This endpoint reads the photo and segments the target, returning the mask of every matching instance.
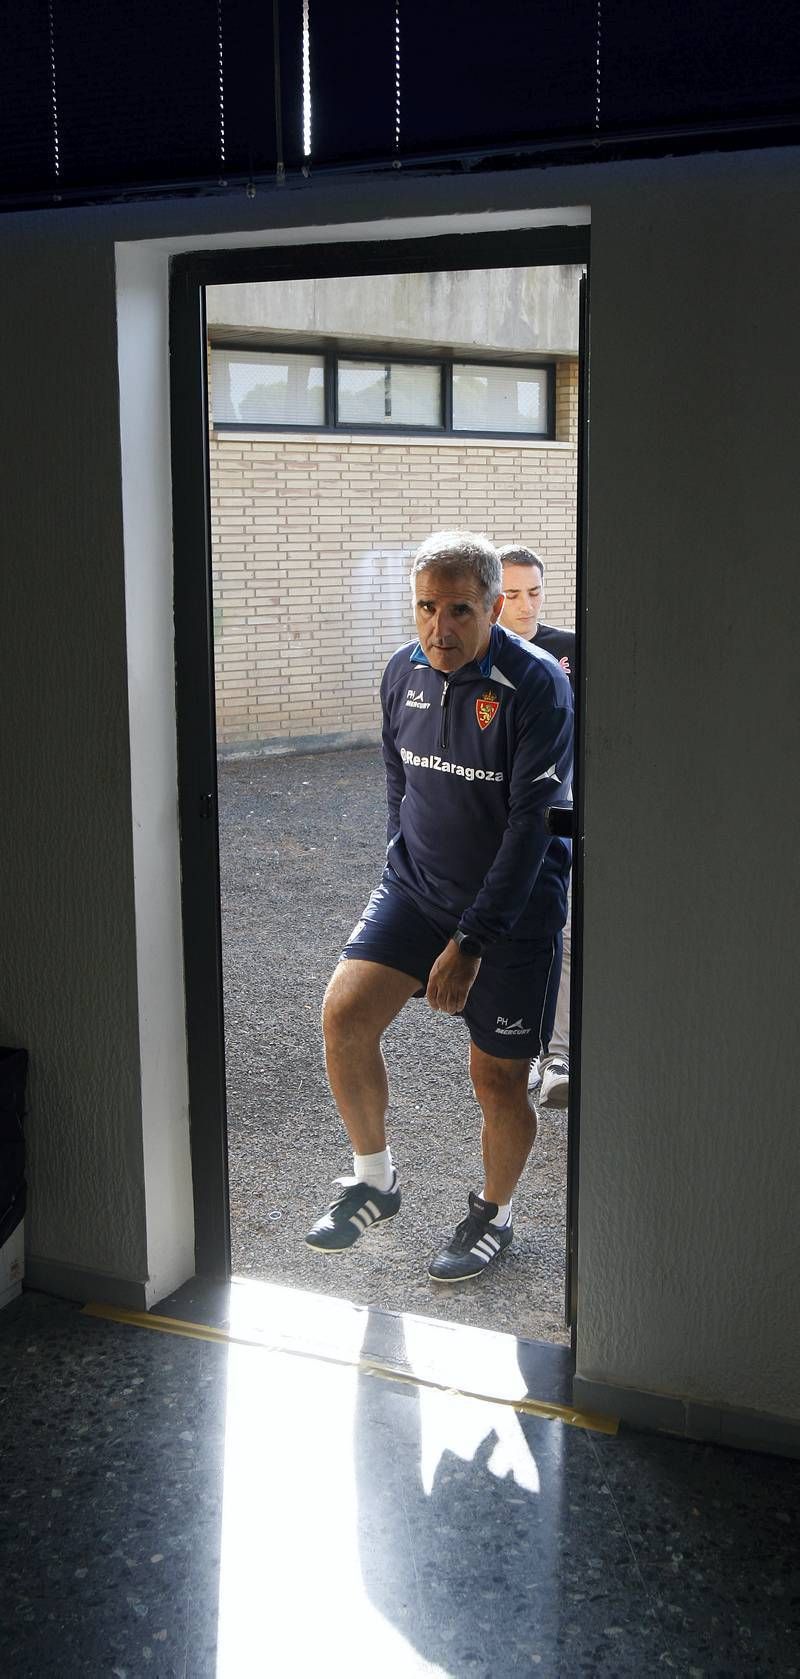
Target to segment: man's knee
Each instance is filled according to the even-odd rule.
[[[346,957],[338,965],[329,983],[323,1003],[322,1019],[326,1048],[346,1046],[348,1042],[362,1046],[365,1042],[379,1041],[383,1032],[418,988],[420,982],[413,977],[381,964]]]
[[[482,1108],[500,1109],[528,1104],[527,1089],[529,1066],[527,1061],[507,1060],[490,1056],[477,1050],[473,1047],[470,1062],[470,1073],[476,1097]]]
[[[363,1025],[363,1001],[351,982],[351,977],[347,972],[347,963],[343,961],[336,968],[328,984],[322,1004],[322,1026],[326,1045],[346,1038]]]
[[[386,971],[377,964],[345,958],[341,960],[334,971],[323,999],[322,1014],[323,1033],[327,1046],[379,1037],[388,1022],[398,1010],[404,999],[385,998]]]

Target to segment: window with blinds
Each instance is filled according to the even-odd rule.
[[[378,427],[393,426],[442,427],[443,417],[440,368],[436,365],[338,360],[337,366],[338,418],[340,424],[357,424]]]
[[[212,420],[217,428],[281,429],[286,428],[457,433],[487,436],[515,436],[546,439],[554,436],[554,363],[512,366],[481,362],[466,364],[448,358],[426,361],[400,357],[395,359],[293,350],[251,349],[214,345],[211,350]]]
[[[215,425],[229,424],[278,427],[293,426],[320,426],[325,424],[325,367],[322,357],[302,354],[264,353],[255,354],[246,351],[211,349],[212,407]]]
[[[455,364],[452,371],[453,389],[452,402],[453,430],[548,435],[548,376],[546,371],[513,367]]]

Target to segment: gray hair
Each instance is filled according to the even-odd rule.
[[[486,536],[463,530],[447,530],[434,533],[423,541],[415,554],[410,574],[411,589],[419,572],[430,570],[456,574],[466,572],[472,573],[482,589],[486,606],[491,605],[502,592],[502,566],[496,549]]]
[[[497,553],[502,564],[514,564],[526,566],[536,566],[539,570],[540,574],[543,580],[545,570],[544,563],[538,554],[531,549],[524,546],[510,544],[500,548]]]

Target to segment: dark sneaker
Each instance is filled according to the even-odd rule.
[[[469,1195],[470,1213],[457,1227],[450,1245],[435,1255],[428,1268],[428,1275],[437,1281],[458,1282],[480,1275],[512,1241],[513,1229],[511,1222],[504,1228],[493,1227],[491,1221],[498,1211],[497,1205],[484,1200],[472,1191]]]
[[[330,1253],[342,1252],[351,1247],[366,1230],[393,1217],[399,1210],[401,1199],[396,1172],[390,1190],[383,1192],[364,1182],[351,1178],[338,1179],[341,1188],[326,1210],[315,1223],[305,1238],[307,1245],[319,1251]]]

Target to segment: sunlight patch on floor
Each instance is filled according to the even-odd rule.
[[[229,1353],[220,1569],[217,1679],[242,1679],[243,1674],[341,1672],[368,1652],[370,1668],[387,1674],[440,1675],[445,1670],[425,1660],[371,1602],[363,1579],[355,1432],[359,1377],[356,1371],[317,1364],[247,1346],[231,1345]]]

